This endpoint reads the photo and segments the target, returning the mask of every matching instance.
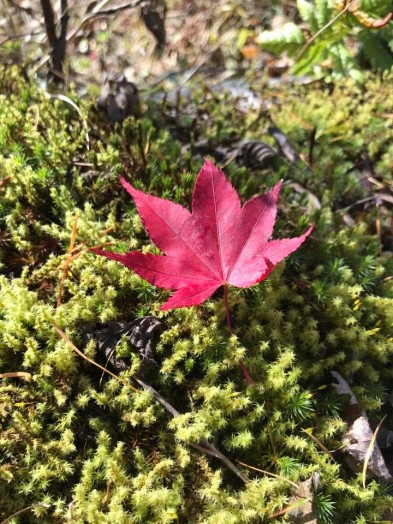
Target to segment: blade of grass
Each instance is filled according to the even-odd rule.
[[[365,454],[363,467],[362,472],[362,481],[363,487],[365,490],[366,486],[366,477],[368,465],[373,450],[377,435],[379,431],[381,426],[387,415],[385,415],[380,422],[375,430],[371,439],[369,445]]]

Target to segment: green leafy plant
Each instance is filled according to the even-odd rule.
[[[313,73],[319,76],[328,73],[328,78],[337,78],[349,76],[360,82],[364,79],[362,71],[362,61],[366,60],[374,67],[380,69],[390,69],[393,64],[393,24],[389,23],[392,17],[391,6],[387,0],[348,1],[316,0],[297,0],[297,10],[303,24],[287,22],[279,29],[261,32],[257,38],[261,47],[277,55],[285,52],[295,60],[290,72],[296,75],[304,75]]]

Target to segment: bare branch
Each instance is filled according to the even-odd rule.
[[[54,47],[52,57],[53,67],[55,74],[59,73],[62,74],[64,69],[64,64],[66,55],[67,33],[67,29],[69,18],[68,5],[67,0],[61,0],[61,9],[60,30],[60,34],[58,38]]]
[[[55,48],[57,41],[56,26],[54,13],[52,5],[50,0],[40,0],[44,18],[45,22],[45,25],[49,43],[53,50]]]

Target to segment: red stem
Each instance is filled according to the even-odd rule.
[[[226,283],[224,286],[224,299],[226,314],[227,325],[230,333],[232,336],[233,332],[233,331],[230,318],[229,297],[229,287]]]
[[[230,318],[229,297],[229,288],[228,284],[224,284],[224,300],[226,313],[227,325],[231,336],[233,334],[233,330]],[[249,386],[253,384],[253,381],[246,368],[244,365],[243,361],[240,361],[240,366],[246,381]]]

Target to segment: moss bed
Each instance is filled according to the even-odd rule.
[[[37,85],[20,77],[16,68],[2,70],[0,96],[0,373],[20,372],[21,376],[0,378],[0,517],[12,523],[215,523],[306,522],[301,508],[289,510],[299,497],[293,484],[302,485],[314,475],[313,510],[317,522],[361,523],[390,520],[393,501],[392,483],[369,473],[363,486],[362,467],[350,468],[343,438],[350,425],[348,397],[336,393],[331,372],[336,370],[348,382],[374,430],[383,418],[384,431],[393,431],[392,256],[391,203],[373,198],[376,193],[388,194],[393,178],[393,76],[369,77],[362,91],[352,84],[300,86],[272,90],[264,86],[261,112],[241,110],[231,95],[193,86],[190,97],[144,103],[143,117],[112,126],[95,110],[93,102],[68,91],[66,98],[46,95]],[[167,293],[151,286],[121,265],[90,253],[85,248],[108,243],[116,251],[139,249],[154,251],[131,200],[118,183],[119,174],[145,191],[189,206],[195,177],[203,161],[194,144],[202,139],[218,146],[234,139],[262,140],[275,145],[266,131],[272,122],[287,134],[294,148],[306,159],[312,147],[312,166],[281,160],[276,167],[253,169],[230,162],[224,170],[244,200],[284,179],[274,238],[301,235],[310,222],[315,225],[312,237],[260,284],[247,290],[231,289],[230,301],[235,327],[232,337],[226,328],[223,295],[219,290],[204,306],[160,312]],[[111,321],[130,321],[148,315],[158,317],[164,325],[153,355],[157,364],[149,369],[144,379],[182,414],[174,418],[130,377],[140,368],[139,354],[124,336],[115,353],[130,367],[120,375],[131,385],[121,384],[79,357],[52,327],[54,321],[85,354],[105,366],[94,342],[85,343],[83,334]],[[245,484],[221,462],[191,445],[204,439],[214,443],[250,480]],[[78,214],[75,245],[80,248],[64,274],[73,227]],[[364,184],[364,165],[359,160],[366,152],[373,166],[371,188]],[[255,383],[248,388],[238,365],[243,360]],[[383,455],[387,464],[392,461],[392,447]],[[252,471],[240,462],[269,473]],[[185,144],[176,135],[190,136]]]

